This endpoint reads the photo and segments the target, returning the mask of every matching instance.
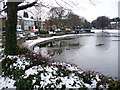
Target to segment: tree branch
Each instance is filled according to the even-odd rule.
[[[56,4],[57,4],[61,7],[64,7],[62,6],[55,0]]]
[[[26,9],[33,6],[37,3],[38,0],[35,0],[35,1],[29,4],[23,5],[18,7],[17,9],[18,11],[21,10]]]
[[[91,4],[95,6],[95,4],[91,1],[93,0],[89,0]]]
[[[23,2],[16,2],[17,5],[21,4]]]
[[[7,5],[8,1],[5,6],[4,4],[3,10],[0,10],[0,13],[4,12],[3,11],[7,12]],[[18,5],[22,3],[23,2],[16,2],[16,5]]]

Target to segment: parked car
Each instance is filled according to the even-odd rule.
[[[17,32],[22,32],[24,30],[20,29],[17,29]]]

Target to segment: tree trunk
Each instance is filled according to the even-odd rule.
[[[8,15],[7,19],[7,23],[6,28],[7,26],[6,30],[5,41],[5,54],[8,55],[16,55],[17,53],[17,42],[16,33],[17,19],[17,4],[14,2],[8,2],[7,5],[7,17]]]
[[[39,18],[37,22],[38,24],[38,32],[40,33],[41,28],[39,27],[41,27],[40,24]]]

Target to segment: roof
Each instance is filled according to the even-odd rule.
[[[36,20],[29,18],[24,18],[23,16],[23,20],[27,20],[34,21]]]
[[[110,22],[111,24],[115,24],[117,22]]]
[[[0,15],[0,18],[6,18],[6,16]]]

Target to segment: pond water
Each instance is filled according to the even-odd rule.
[[[118,44],[120,41],[119,36],[115,34],[101,33],[97,33],[99,34],[86,34],[74,37],[75,38],[70,38],[62,39],[54,41],[48,42],[50,43],[45,43],[44,45],[38,44],[34,47],[34,51],[39,53],[39,51],[42,55],[47,56],[55,60],[56,61],[62,61],[73,64],[77,65],[80,69],[87,71],[88,70],[94,70],[94,71],[102,73],[107,76],[114,77],[118,77],[118,50],[119,46]]]

